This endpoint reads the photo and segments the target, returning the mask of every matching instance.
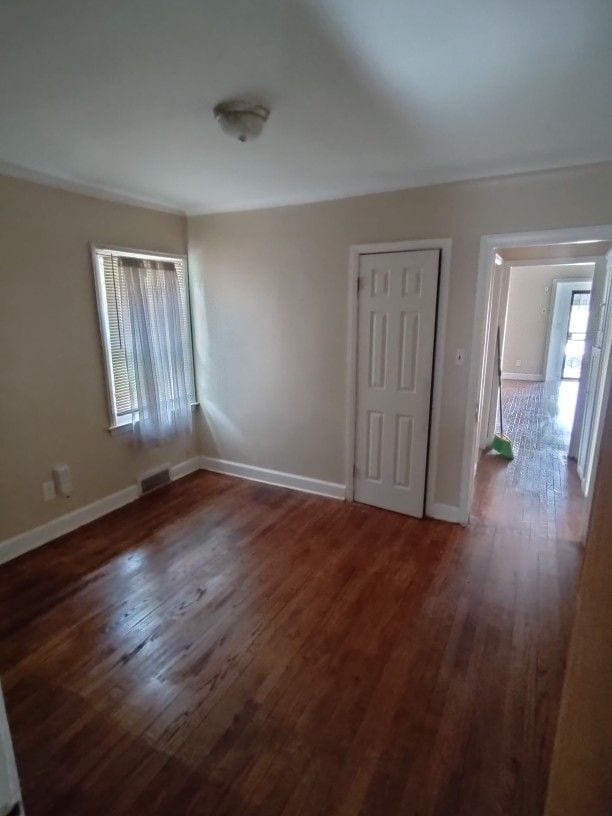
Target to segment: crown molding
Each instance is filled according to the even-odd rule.
[[[434,173],[429,176],[402,180],[399,184],[352,189],[336,189],[326,194],[262,198],[250,201],[224,205],[185,205],[180,207],[155,198],[132,195],[123,191],[90,184],[68,177],[46,173],[20,165],[0,160],[0,175],[21,179],[62,190],[103,200],[164,212],[189,218],[216,215],[329,203],[370,196],[399,193],[432,187],[471,184],[477,185],[498,183],[512,177],[545,174],[604,166],[612,163],[612,159],[600,159],[571,165],[557,165],[492,172],[482,172],[475,175],[458,173]]]
[[[172,206],[158,199],[134,196],[115,189],[100,187],[82,182],[66,177],[52,175],[22,166],[0,160],[0,175],[28,181],[57,189],[103,200],[133,206],[184,216],[187,214],[184,209]]]

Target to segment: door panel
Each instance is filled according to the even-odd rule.
[[[380,481],[382,470],[382,451],[383,413],[376,411],[368,411],[368,429],[367,452],[366,475],[367,479],[371,481]]]
[[[359,501],[419,517],[423,515],[424,506],[438,282],[440,254],[437,250],[361,255],[359,272],[360,278],[358,316],[356,435],[354,497]]]

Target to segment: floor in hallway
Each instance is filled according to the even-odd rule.
[[[550,429],[541,386],[508,388],[509,432],[517,437],[517,459],[511,464],[486,456],[479,468],[474,519],[467,528],[294,492],[199,471],[0,569],[0,663],[28,816],[85,814],[287,816],[340,815],[541,816],[582,548],[580,542],[581,506],[573,470],[543,443]],[[540,405],[538,419],[525,409]]]
[[[478,487],[472,513],[478,518],[509,523],[519,518],[541,530],[552,531],[561,539],[577,541],[584,535],[586,523],[586,503],[582,495],[574,461],[567,456],[579,383],[572,381],[534,382],[508,380],[503,382],[504,433],[512,440],[515,459],[509,463],[494,454],[482,455],[477,476]]]

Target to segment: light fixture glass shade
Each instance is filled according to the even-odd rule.
[[[255,105],[238,100],[219,103],[214,109],[214,115],[224,133],[242,142],[254,139],[261,133],[264,124],[269,116],[269,110],[262,105]]]

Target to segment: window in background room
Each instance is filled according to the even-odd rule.
[[[93,247],[93,256],[97,296],[107,378],[110,429],[131,425],[142,441],[157,442],[191,428],[191,406],[195,400],[189,295],[185,257],[143,253],[111,248]]]
[[[562,373],[562,379],[580,379],[582,361],[584,350],[590,303],[590,291],[572,290],[569,320]]]

